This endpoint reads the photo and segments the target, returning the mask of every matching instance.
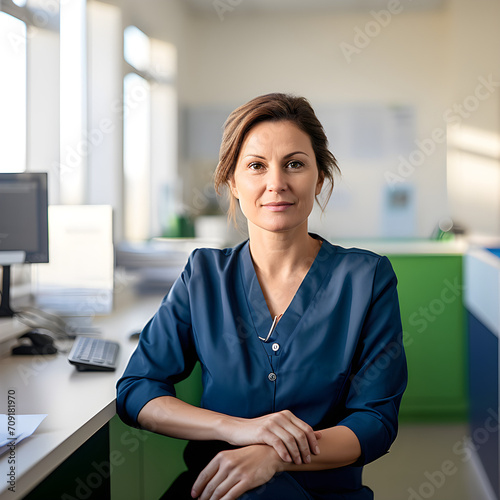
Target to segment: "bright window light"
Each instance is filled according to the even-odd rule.
[[[124,150],[125,216],[125,230],[126,238],[130,240],[144,240],[150,236],[150,212],[151,196],[150,185],[151,119],[150,104],[151,100],[149,83],[137,74],[131,73],[124,78]]]
[[[86,69],[85,18],[86,4],[85,0],[69,0],[61,3],[60,24],[60,123],[61,201],[67,204],[75,204],[82,203],[84,199],[85,175],[89,144],[83,133],[86,127]]]
[[[23,172],[26,168],[26,80],[27,76],[26,67],[27,58],[26,46],[27,32],[25,23],[5,13],[0,12],[0,62],[2,69],[2,76],[0,80],[0,136],[0,172]]]
[[[25,7],[27,2],[27,0],[12,0],[12,2],[16,5],[20,7]]]
[[[124,31],[124,55],[125,61],[138,70],[143,71],[148,69],[150,65],[151,51],[150,41],[147,35],[134,26],[128,26]]]
[[[500,136],[496,133],[485,130],[463,126],[459,128],[450,128],[448,135],[449,144],[457,149],[484,156],[500,159]]]
[[[60,1],[50,0],[24,0],[24,4],[25,4],[31,9],[35,10],[39,10],[54,14],[55,13],[59,12],[59,4],[63,2]],[[66,2],[69,0],[65,0]]]
[[[177,71],[177,52],[176,48],[173,44],[155,39],[151,39],[151,64],[152,66],[151,71],[156,78],[163,82],[172,83],[175,79]]]

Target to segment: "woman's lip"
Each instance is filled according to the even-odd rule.
[[[268,210],[277,212],[280,211],[284,211],[288,209],[289,207],[293,206],[293,203],[281,202],[277,203],[272,203],[264,205],[263,206],[268,209]]]

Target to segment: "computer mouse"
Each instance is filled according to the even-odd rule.
[[[141,332],[142,331],[135,331],[129,334],[129,339],[132,340],[138,340],[140,336]]]
[[[12,349],[12,355],[41,355],[56,354],[58,351],[54,344],[54,340],[51,336],[35,331],[30,331],[19,337],[20,344]]]

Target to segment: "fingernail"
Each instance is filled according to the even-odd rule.
[[[192,489],[191,492],[191,496],[194,498],[198,497],[198,494],[196,490]]]
[[[311,458],[310,455],[307,455],[305,459],[305,460],[306,463],[310,463],[311,462]]]
[[[315,452],[316,454],[320,454],[320,450],[319,446],[316,446],[315,448]]]

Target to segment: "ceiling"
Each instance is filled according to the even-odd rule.
[[[217,6],[223,9],[227,8],[228,11],[236,9],[242,12],[272,12],[276,13],[283,12],[289,13],[294,12],[298,13],[303,12],[328,12],[332,13],[350,11],[366,11],[388,9],[389,0],[184,0],[184,2],[192,12],[205,13],[209,12],[213,13]],[[395,3],[395,7],[402,7],[406,10],[433,10],[441,8],[444,4],[445,0],[400,0]]]

